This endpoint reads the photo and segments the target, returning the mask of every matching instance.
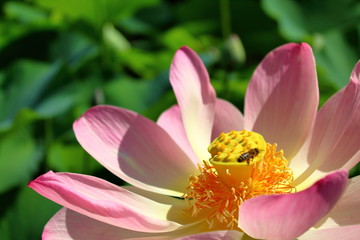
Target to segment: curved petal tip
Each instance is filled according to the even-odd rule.
[[[276,239],[287,240],[294,239],[305,232],[323,217],[331,210],[342,194],[346,186],[348,179],[348,172],[345,170],[339,170],[328,175],[318,181],[309,188],[303,191],[293,194],[267,195],[259,196],[244,202],[240,207],[239,214],[239,227],[252,237],[262,239]]]
[[[354,68],[350,77],[350,82],[351,82],[355,83],[360,84],[360,59],[356,64]]]
[[[312,126],[317,112],[319,96],[315,60],[311,47],[305,43],[300,44],[290,43],[279,47],[269,53],[262,61],[256,69],[247,88],[245,99],[245,129],[253,130],[262,134],[268,142],[273,142],[278,144],[279,148],[286,152],[286,156],[290,159],[294,157],[305,141]],[[289,132],[291,132],[291,138],[289,138]]]
[[[205,67],[199,56],[194,51],[187,47],[181,47],[176,53],[172,62],[170,70],[170,82],[174,91],[180,110],[186,134],[196,154],[198,155],[199,159],[206,159],[209,155],[206,150],[211,138],[211,133],[214,117],[216,94],[210,82],[209,76]]]

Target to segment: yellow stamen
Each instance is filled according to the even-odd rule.
[[[237,217],[239,205],[243,202],[255,196],[264,195],[289,193],[295,190],[291,185],[293,178],[292,172],[288,167],[288,162],[281,151],[276,150],[276,144],[272,144],[266,143],[262,136],[257,133],[243,130],[239,132],[233,130],[229,133],[223,133],[211,143],[208,149],[211,155],[210,159],[202,162],[204,163],[198,166],[198,174],[189,178],[189,184],[183,197],[186,199],[189,204],[192,215],[197,216],[201,211],[208,213],[207,220],[209,228],[219,225],[223,227],[232,229],[237,227]],[[223,143],[227,146],[223,148]]]

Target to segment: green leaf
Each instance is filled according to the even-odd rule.
[[[101,169],[103,168],[97,161],[92,158],[84,151],[80,145],[76,143],[74,144],[66,144],[59,142],[54,142],[50,147],[48,154],[48,162],[49,168],[53,169],[54,171],[69,172],[93,173],[97,169]]]
[[[59,205],[45,198],[26,186],[23,186],[17,194],[15,201],[11,203],[6,210],[6,212],[0,217],[0,235],[2,240],[10,240],[19,239],[34,240],[41,239],[41,234],[45,225],[50,218],[60,209]],[[8,200],[9,197],[14,198],[14,196],[7,196],[10,194],[0,195],[0,200],[2,203]]]
[[[167,32],[163,35],[161,37],[162,42],[169,48],[175,51],[176,50],[180,47],[184,45],[189,46],[195,49],[200,47],[201,45],[198,39],[191,35],[189,31],[188,32],[185,28],[175,27],[177,28],[173,28]]]
[[[356,63],[358,59],[354,49],[347,43],[343,35],[338,31],[330,31],[322,35],[324,43],[324,47],[319,49],[314,52],[318,66],[324,74],[324,78],[329,81],[333,83],[336,88],[339,89],[345,86],[349,80],[352,70]]]
[[[29,5],[25,3],[10,1],[11,2],[7,2],[4,6],[4,11],[7,17],[19,20],[24,23],[30,23],[43,22],[47,20],[47,14],[41,10],[33,6]]]
[[[50,82],[54,80],[62,65],[58,61],[52,65],[30,61],[23,60],[15,63],[9,70],[7,73],[6,82],[8,85],[0,95],[0,108],[2,112],[0,116],[0,129],[5,129],[10,128],[17,113],[22,109],[34,107],[39,100],[41,96],[45,91]]]
[[[120,21],[119,24],[122,30],[123,29],[126,33],[133,34],[146,34],[151,32],[155,30],[154,29],[151,25],[146,22],[134,17],[129,17]]]
[[[75,71],[85,64],[88,61],[94,58],[99,55],[99,47],[91,39],[84,35],[80,33],[76,32],[66,32],[62,34],[52,46],[51,49],[51,55],[54,60],[61,59],[66,62],[71,69]]]
[[[157,100],[158,100],[163,93],[165,89],[169,84],[167,77],[167,73],[159,75],[156,79],[149,81],[137,81],[133,79],[124,77],[117,78],[105,85],[104,90],[106,100],[107,104],[115,105],[134,110],[134,111],[141,112],[145,110],[152,104]]]
[[[300,41],[304,39],[308,34],[305,22],[305,18],[302,13],[300,8],[297,3],[291,0],[266,0],[262,1],[262,5],[265,11],[273,18],[278,20],[280,31],[287,39],[291,39],[293,41]]]
[[[356,55],[356,50],[351,43],[351,38],[349,33],[358,26],[360,15],[360,3],[355,0],[349,0],[339,1],[335,0],[321,1],[313,0],[305,1],[283,0],[263,0],[262,5],[266,13],[277,21],[279,26],[279,30],[288,41],[300,41],[309,42],[313,47],[318,69],[322,72],[321,77],[324,76],[324,79],[319,78],[320,84],[325,81],[329,81],[338,89],[344,86],[348,81],[351,72],[358,59]]]
[[[357,0],[341,0],[343,1],[334,0],[320,1],[314,0],[302,1],[300,5],[303,13],[306,14],[306,19],[307,27],[310,32],[319,32],[328,31],[336,29],[340,30],[352,26],[357,26],[359,22],[360,12],[360,2]]]
[[[265,12],[270,16],[277,20],[279,25],[280,31],[289,41],[303,41],[311,35],[317,33],[325,32],[336,29],[342,31],[344,27],[353,26],[357,26],[360,15],[360,3],[355,0],[346,0],[342,1],[334,0],[329,0],[325,2],[314,0],[305,1],[283,0],[263,0],[262,5]]]
[[[40,160],[42,156],[43,147],[39,144],[32,138],[30,128],[22,126],[15,129],[6,133],[1,134],[0,143],[0,193],[5,191],[20,184],[23,184],[29,181],[31,176],[37,169]]]
[[[169,52],[165,51],[153,53],[136,48],[131,48],[131,49],[121,54],[121,63],[130,68],[134,72],[139,75],[144,79],[150,79],[154,78],[161,72],[168,69],[170,63],[173,56],[173,52]]]
[[[58,116],[64,114],[75,104],[77,97],[77,88],[74,87],[74,84],[70,85],[70,86],[55,92],[36,106],[35,111],[42,117],[44,117],[49,118]]]
[[[357,165],[350,170],[349,174],[349,178],[350,178],[360,175],[360,163],[357,164]]]
[[[78,1],[68,0],[57,1],[49,0],[32,0],[35,4],[53,11],[59,14],[63,15],[72,20],[83,20],[96,27],[100,32],[102,25],[106,22],[115,22],[120,19],[126,17],[131,16],[135,12],[140,9],[146,7],[151,6],[159,2],[159,0],[142,0],[130,1],[108,0],[104,0],[100,1],[96,0],[76,0]]]

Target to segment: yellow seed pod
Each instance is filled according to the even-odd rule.
[[[237,176],[241,176],[236,183],[227,183],[228,185],[240,184],[244,180],[249,178],[254,167],[259,166],[266,152],[266,143],[263,137],[259,133],[244,130],[240,131],[234,131],[234,130],[228,133],[222,133],[209,145],[208,150],[211,155],[210,162],[215,168],[220,176],[221,174],[223,179],[226,182],[227,176],[236,174]]]
[[[253,132],[244,130],[240,131],[234,131],[234,130],[228,133],[222,133],[209,145],[208,150],[211,155],[210,163],[225,163],[240,165],[248,165],[252,162],[256,162],[261,160],[265,153],[266,147],[266,143],[264,139],[260,134]]]

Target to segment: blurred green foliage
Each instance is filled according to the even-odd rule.
[[[6,0],[1,2],[0,32],[0,236],[1,240],[14,239],[39,239],[45,223],[60,207],[38,195],[26,186],[27,182],[48,170],[84,173],[102,177],[118,184],[124,183],[110,174],[85,152],[76,141],[72,129],[72,122],[90,107],[97,104],[111,104],[134,110],[154,120],[167,108],[176,102],[168,81],[168,70],[175,50],[186,44],[198,52],[207,66],[218,96],[229,100],[241,109],[247,84],[255,67],[267,52],[286,42],[308,42],[313,48],[317,64],[322,103],[346,84],[353,67],[360,57],[360,3],[355,0],[310,0],[306,1],[284,0],[188,0],[184,1],[148,0],[123,1],[119,0],[26,0],[20,1]],[[360,174],[359,168],[354,168],[351,175]]]

